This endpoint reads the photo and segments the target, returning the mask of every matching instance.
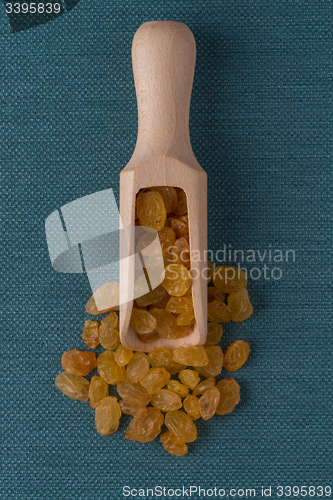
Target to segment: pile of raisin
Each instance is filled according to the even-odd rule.
[[[89,319],[85,323],[82,334],[83,342],[93,351],[99,344],[106,350],[97,356],[94,352],[73,350],[64,353],[61,360],[64,371],[57,376],[55,384],[63,393],[72,399],[90,403],[95,412],[95,423],[97,432],[105,436],[115,433],[119,427],[119,421],[123,413],[133,417],[125,433],[127,439],[145,443],[153,440],[159,435],[165,451],[176,456],[184,456],[188,451],[187,443],[193,442],[197,437],[197,429],[194,422],[200,418],[207,420],[216,415],[225,415],[232,412],[240,400],[240,387],[234,378],[226,378],[216,381],[223,369],[229,372],[235,372],[245,363],[249,355],[250,347],[246,341],[240,340],[230,345],[224,353],[218,345],[223,331],[222,323],[243,321],[251,315],[253,311],[246,288],[247,282],[245,274],[237,268],[229,266],[219,266],[214,269],[213,263],[209,263],[208,290],[208,332],[205,346],[179,347],[173,351],[162,348],[158,348],[147,354],[143,352],[134,352],[121,344],[119,334],[119,321],[116,306],[111,308],[109,298],[115,294],[113,284],[105,284],[96,292],[103,304],[109,304],[102,312],[108,314],[100,323]],[[132,322],[140,336],[154,340],[162,335],[166,338],[174,338],[174,332],[181,328],[188,328],[194,319],[192,299],[191,294],[171,295],[162,285],[137,301],[137,307],[133,308]],[[163,219],[153,208],[166,206],[164,216],[171,208],[175,213],[184,211],[184,198],[167,199],[162,206],[153,190],[151,201],[156,224],[161,224]],[[92,315],[99,314],[93,296],[86,305],[86,311]],[[93,376],[90,381],[84,377],[97,367],[99,376]],[[154,303],[149,303],[154,292],[158,300]],[[114,387],[113,396],[109,395],[110,385]],[[150,212],[145,208],[144,215],[148,218]],[[176,200],[183,208],[177,208]]]
[[[157,230],[163,256],[164,278],[160,286],[140,297],[135,300],[131,318],[130,324],[137,332],[141,341],[148,344],[160,338],[171,339],[176,339],[184,337],[192,333],[194,329],[195,319],[192,298],[191,286],[189,232],[186,194],[182,189],[171,187],[154,187],[147,189],[143,189],[137,194],[135,225],[150,228]],[[149,232],[140,238],[137,245],[137,252],[142,251],[151,241]],[[141,279],[139,278],[135,284],[135,289],[140,289]],[[153,262],[157,261],[157,257],[153,255],[148,258]]]

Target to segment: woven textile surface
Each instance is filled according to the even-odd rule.
[[[1,429],[2,463],[1,500],[110,500],[124,498],[122,488],[200,486],[204,488],[255,488],[259,497],[262,486],[271,487],[274,500],[277,486],[332,486],[332,332],[330,280],[332,189],[333,63],[332,2],[323,0],[266,2],[261,0],[195,1],[127,0],[122,2],[81,0],[74,8],[57,19],[25,30],[12,33],[4,4],[0,3],[1,77],[3,233],[2,288],[3,308],[2,339]],[[239,338],[251,344],[251,355],[242,369],[232,374],[241,386],[241,401],[232,414],[198,422],[198,438],[183,459],[165,453],[158,439],[145,445],[124,439],[129,417],[122,418],[119,432],[107,438],[95,433],[94,414],[88,403],[70,401],[53,384],[61,369],[60,356],[65,350],[85,348],[80,335],[87,316],[83,308],[91,293],[86,275],[57,273],[51,266],[44,230],[45,218],[65,203],[110,187],[119,195],[119,173],[129,160],[136,141],[137,111],[131,64],[131,41],[136,30],[145,20],[169,19],[187,23],[198,45],[190,118],[191,139],[195,155],[208,175],[209,248],[251,272],[248,288],[255,312],[246,322],[225,324],[221,345],[223,349]]]

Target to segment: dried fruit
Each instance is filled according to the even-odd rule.
[[[181,382],[192,390],[194,390],[196,387],[200,382],[200,378],[198,372],[194,370],[186,369],[180,372],[178,376]]]
[[[95,349],[99,344],[99,323],[95,321],[87,320],[86,319],[82,333],[82,338],[84,343],[91,349]]]
[[[174,209],[174,213],[179,216],[183,215],[187,213],[187,199],[186,194],[184,190],[180,188],[176,188],[177,195],[178,199],[176,208]]]
[[[162,251],[163,254],[167,252],[175,243],[176,239],[176,237],[175,233],[172,228],[168,227],[163,227],[159,232],[158,234]]]
[[[127,365],[132,358],[133,356],[133,351],[129,349],[128,349],[122,345],[120,345],[117,349],[115,353],[115,360],[117,364],[121,367]]]
[[[146,294],[136,298],[135,301],[136,302],[138,306],[146,307],[146,306],[154,304],[154,307],[158,307],[155,304],[165,298],[167,299],[168,295],[165,289],[160,285],[158,287]]]
[[[146,334],[138,334],[140,341],[146,344],[150,344],[150,343],[154,342],[160,338],[160,337],[157,331],[153,331],[153,332]]]
[[[120,344],[119,332],[118,330],[119,320],[117,314],[113,311],[111,311],[108,316],[104,318],[101,322],[99,329],[99,337],[100,343],[104,349],[111,350],[116,349]]]
[[[215,386],[215,379],[214,377],[210,377],[199,383],[199,384],[195,389],[193,392],[193,395],[201,395],[207,390]]]
[[[178,326],[187,326],[191,325],[195,323],[195,317],[194,312],[185,312],[178,315],[177,318],[176,322]]]
[[[140,334],[147,334],[152,332],[156,329],[157,323],[156,318],[152,316],[149,312],[139,309],[133,308],[131,317],[130,321],[130,325]]]
[[[230,321],[231,321],[232,313],[231,309],[223,302],[219,300],[215,300],[212,302],[208,303],[207,312],[208,321],[214,323],[226,323]]]
[[[181,264],[183,265],[188,269],[190,269],[190,249],[186,237],[181,237],[183,238],[178,238],[173,244],[169,251],[170,253],[173,257],[173,263]]]
[[[225,265],[223,266],[219,266],[215,268],[212,279],[215,287],[219,289],[220,291],[225,293],[230,294],[235,287],[246,287],[247,283],[247,278],[245,272],[240,269],[241,268]]]
[[[146,406],[135,403],[134,402],[123,399],[122,398],[119,402],[119,403],[122,413],[130,415],[134,417],[137,417],[144,413],[147,408]]]
[[[108,385],[106,381],[101,377],[97,376],[93,376],[90,383],[89,392],[90,406],[95,409],[99,404],[101,400],[108,396]]]
[[[163,198],[157,191],[144,190],[139,192],[137,196],[137,213],[139,220],[141,226],[151,227],[158,231],[161,230],[165,223],[167,214],[166,209],[164,205]]]
[[[97,432],[103,435],[108,435],[112,434],[118,430],[119,426],[119,420],[121,416],[121,410],[116,398],[111,396],[107,396],[101,401],[95,411],[95,424]]]
[[[194,395],[189,395],[184,399],[183,404],[185,411],[192,419],[192,420],[196,420],[200,418],[199,401],[199,399]]]
[[[125,372],[124,368],[118,366],[115,360],[114,353],[110,351],[105,351],[97,357],[97,367],[99,375],[109,384],[114,385],[125,380]]]
[[[67,372],[73,374],[77,375],[84,376],[91,372],[96,366],[96,354],[88,351],[80,351],[75,349],[63,353],[61,360],[63,369]]]
[[[184,412],[177,410],[178,411],[168,412],[165,416],[165,424],[168,429],[181,441],[186,443],[195,441],[197,437],[197,429],[190,416]]]
[[[176,329],[172,338],[179,339],[177,338],[182,338],[189,335],[193,332],[194,328],[194,324],[187,326],[177,326],[177,329]]]
[[[142,386],[148,394],[152,394],[156,393],[160,390],[169,382],[170,378],[170,373],[163,368],[151,368],[146,375],[140,382]]]
[[[186,267],[180,264],[169,264],[165,269],[165,277],[161,285],[165,288],[169,295],[174,296],[180,296],[184,295],[191,285],[192,281],[191,276],[189,272]]]
[[[93,315],[102,314],[111,310],[119,310],[119,282],[108,282],[103,285],[96,290],[91,297],[87,303],[85,309],[87,313]]]
[[[141,381],[145,376],[148,372],[149,368],[149,361],[148,357],[145,353],[141,352],[136,352],[131,359],[126,369],[126,379],[131,382],[134,383]]]
[[[199,399],[199,408],[201,417],[205,420],[207,420],[213,417],[215,413],[219,403],[220,397],[220,393],[217,387],[213,387],[204,392],[204,393]]]
[[[161,431],[161,428],[163,424],[163,414],[157,408],[151,407],[153,408],[147,408],[146,411],[139,416],[132,419],[125,433],[126,439],[137,441],[144,443],[154,440]]]
[[[127,380],[118,384],[117,385],[117,391],[120,397],[127,401],[140,405],[145,406],[151,401],[151,396],[147,394],[146,390],[138,383],[132,383]]]
[[[172,375],[174,375],[184,368],[184,365],[182,365],[173,361],[173,352],[167,349],[163,348],[158,348],[148,354],[149,361],[152,367],[160,368],[164,368]]]
[[[206,342],[204,346],[205,347],[213,346],[219,343],[221,339],[223,331],[223,327],[221,324],[215,323],[208,323],[207,333],[207,337]]]
[[[151,308],[149,312],[157,321],[156,330],[159,333],[160,337],[168,339],[169,338],[174,338],[174,335],[177,328],[177,321],[175,316],[165,310],[157,308]]]
[[[166,385],[167,389],[177,394],[182,398],[186,397],[189,391],[188,387],[176,380],[170,380],[170,382]]]
[[[209,361],[206,352],[205,348],[202,346],[192,346],[188,347],[179,347],[173,351],[173,359],[174,361],[187,366],[194,366],[198,367],[206,365]]]
[[[153,406],[158,408],[162,411],[166,412],[176,410],[178,410],[182,405],[181,397],[172,391],[166,389],[162,389],[152,396],[151,403]]]
[[[171,297],[168,302],[166,306],[166,310],[171,313],[178,314],[180,314],[186,312],[193,312],[193,305],[192,296],[186,296],[182,297]]]
[[[215,377],[221,373],[223,364],[223,353],[222,349],[218,346],[211,346],[206,349],[206,353],[209,360],[208,364],[204,366],[199,367],[195,367],[199,374],[207,378],[210,377]]]
[[[166,291],[163,287],[161,287],[164,291],[165,292],[165,296],[162,299],[155,303],[153,305],[154,308],[165,309],[168,302],[170,298]]]
[[[249,355],[250,349],[250,345],[245,341],[240,340],[235,342],[229,346],[224,354],[223,368],[230,372],[234,372],[240,368],[246,361]]]
[[[207,290],[207,297],[208,303],[217,300],[224,302],[226,297],[226,294],[222,292],[215,287],[213,286],[209,286]]]
[[[180,217],[172,216],[167,219],[167,226],[172,228],[176,235],[177,240],[178,239],[183,237],[188,240],[189,236],[189,232],[188,221],[183,221]]]
[[[167,186],[157,186],[159,187],[155,187],[151,188],[152,191],[156,191],[162,196],[163,200],[167,213],[170,213],[174,211],[174,210],[177,206],[178,200],[177,193],[175,189],[175,188]]]
[[[244,288],[234,288],[228,297],[227,301],[228,305],[232,312],[232,320],[235,322],[241,322],[247,319],[253,312],[253,308],[251,304],[247,290]]]
[[[218,406],[216,410],[216,414],[221,415],[225,415],[231,413],[240,400],[240,386],[235,380],[231,378],[226,378],[228,379],[223,379],[218,382],[216,386],[220,393],[220,400]]]
[[[176,456],[183,456],[188,452],[188,448],[186,444],[185,443],[180,441],[171,431],[168,431],[160,435],[160,439],[163,444],[164,450],[165,450],[169,453]]]
[[[89,395],[89,390],[90,382],[86,379],[81,376],[76,375],[65,372],[62,372],[56,377],[55,382],[56,387],[65,395],[74,400],[79,400],[84,402],[88,401]]]

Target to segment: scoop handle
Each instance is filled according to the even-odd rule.
[[[196,50],[194,37],[190,29],[184,23],[169,21],[154,21],[144,23],[137,31],[133,39],[132,52],[132,60],[138,107],[138,135],[136,147],[136,153],[146,156],[171,155],[183,161],[194,156],[191,148],[189,132],[189,111],[195,64]]]

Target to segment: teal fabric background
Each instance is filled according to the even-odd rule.
[[[4,230],[1,398],[2,466],[1,499],[6,500],[105,500],[122,498],[122,487],[189,486],[259,489],[270,486],[332,485],[332,332],[330,279],[332,188],[333,63],[332,26],[333,4],[329,1],[193,1],[128,0],[123,2],[81,0],[73,10],[50,23],[12,34],[4,6],[0,4],[1,60],[1,114],[4,119],[2,139]],[[281,279],[252,279],[248,286],[255,314],[243,324],[226,324],[221,344],[223,348],[239,338],[250,342],[251,352],[247,365],[233,375],[241,386],[242,401],[231,415],[198,422],[199,437],[183,459],[166,454],[158,440],[146,445],[126,441],[123,434],[129,419],[123,417],[119,433],[107,438],[95,433],[93,412],[88,404],[68,400],[54,387],[54,379],[61,370],[60,356],[66,349],[85,348],[80,335],[85,318],[84,305],[90,295],[87,276],[59,274],[51,268],[43,225],[49,213],[77,198],[111,187],[118,196],[119,172],[128,162],[135,145],[137,127],[136,104],[131,65],[131,41],[136,30],[145,20],[168,19],[184,21],[194,33],[198,49],[190,119],[191,140],[196,157],[208,174],[209,246],[215,251],[223,248],[295,251],[295,258],[277,264],[283,272]],[[263,267],[259,260],[248,267]]]

